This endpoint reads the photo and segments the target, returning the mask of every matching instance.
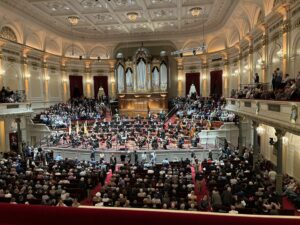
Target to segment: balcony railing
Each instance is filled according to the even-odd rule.
[[[252,118],[268,125],[275,127],[280,127],[286,129],[295,134],[300,134],[300,117],[299,119],[300,102],[277,101],[267,100],[242,99],[227,98],[226,109],[227,110],[234,112],[240,115],[246,116],[251,119]]]
[[[192,225],[200,224],[219,225],[242,225],[264,224],[281,225],[295,225],[300,223],[300,217],[292,216],[272,216],[236,215],[216,213],[207,213],[195,212],[164,210],[131,209],[119,208],[100,208],[90,207],[82,208],[60,207],[34,206],[29,205],[0,204],[1,217],[0,218],[0,224],[11,225],[61,225],[69,224],[76,225],[95,225],[99,224],[112,225],[118,224],[127,225],[139,224],[148,225],[173,225],[177,224]]]

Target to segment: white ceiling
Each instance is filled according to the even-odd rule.
[[[181,34],[187,32],[197,32],[201,33],[203,21],[204,22],[206,31],[213,31],[221,28],[227,20],[238,1],[236,0],[109,0],[34,0],[8,0],[9,4],[14,5],[20,10],[24,11],[36,20],[48,26],[50,26],[59,32],[67,34],[71,34],[71,27],[67,19],[70,15],[77,15],[80,19],[79,23],[74,27],[73,32],[83,37],[106,37],[120,35],[133,35],[138,33],[147,35],[168,34]],[[191,16],[190,9],[198,6],[203,8],[203,15],[196,18]],[[126,15],[129,12],[138,12],[138,18],[136,22],[131,22]],[[30,14],[27,13],[30,9]]]

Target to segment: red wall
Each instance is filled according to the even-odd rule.
[[[212,96],[216,96],[221,97],[222,95],[222,89],[223,91],[222,82],[222,75],[223,71],[221,70],[217,71],[211,71],[210,76],[211,76],[210,79],[210,91],[211,89],[210,94]]]
[[[144,225],[178,225],[182,224],[187,225],[196,225],[200,224],[207,225],[259,225],[263,224],[282,225],[293,225],[300,224],[300,217],[285,217],[263,216],[245,216],[216,213],[194,213],[180,212],[165,210],[155,210],[149,211],[141,209],[139,210],[103,208],[81,208],[59,207],[35,206],[22,205],[4,204],[0,204],[0,224],[3,225],[82,225],[95,225],[99,224],[110,225],[135,225],[139,224]]]
[[[186,73],[186,95],[190,94],[189,93],[190,88],[191,84],[194,84],[197,92],[197,96],[198,95],[201,93],[200,90],[200,73]]]
[[[108,96],[108,77],[106,76],[95,76],[93,77],[94,81],[94,97],[97,98],[98,91],[100,86],[102,86],[104,89],[105,95]]]
[[[70,96],[71,98],[75,98],[82,97],[83,95],[83,87],[82,76],[69,75],[71,76],[69,76],[70,92]]]

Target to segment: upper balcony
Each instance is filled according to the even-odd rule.
[[[249,99],[241,99],[227,98],[227,101],[225,109],[233,112],[241,116],[245,116],[249,118],[260,122],[273,127],[281,128],[297,135],[300,135],[300,121],[299,116],[300,102],[282,101],[265,100]]]

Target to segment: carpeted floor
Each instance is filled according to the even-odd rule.
[[[208,191],[206,184],[206,182],[204,178],[201,182],[201,190],[199,187],[196,183],[195,176],[196,176],[195,171],[195,169],[193,165],[191,168],[193,181],[195,185],[195,190],[194,188],[195,193],[197,196],[197,201],[200,202],[200,200],[205,196],[203,195],[207,195],[209,194]],[[202,167],[200,163],[199,169],[200,173],[202,171]]]

